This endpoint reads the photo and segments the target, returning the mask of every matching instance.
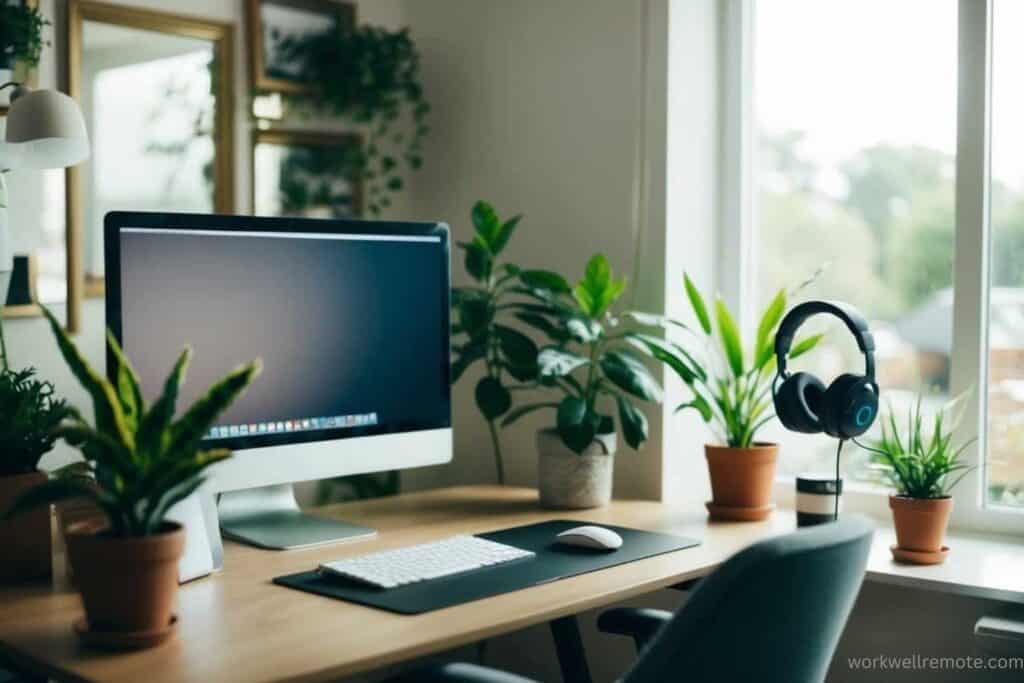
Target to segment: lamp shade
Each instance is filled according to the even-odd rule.
[[[8,111],[6,127],[6,144],[3,149],[6,165],[12,168],[35,169],[61,168],[75,165],[89,157],[89,142],[84,120],[79,106],[71,97],[58,91],[43,89],[21,94],[14,99]]]

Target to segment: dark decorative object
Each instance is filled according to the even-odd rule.
[[[7,306],[30,305],[37,301],[34,290],[34,278],[32,257],[23,255],[14,257],[12,274],[6,301]]]

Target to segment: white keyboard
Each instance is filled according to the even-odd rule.
[[[456,536],[438,541],[364,555],[319,565],[320,574],[338,576],[385,589],[452,575],[535,556],[533,552],[472,536]]]

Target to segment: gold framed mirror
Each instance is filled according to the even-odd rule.
[[[253,214],[263,216],[294,216],[328,218],[349,218],[361,216],[364,203],[363,184],[354,172],[354,159],[362,151],[362,137],[356,132],[331,133],[294,130],[254,130],[252,141],[252,200]]]
[[[92,145],[92,156],[88,162],[67,171],[68,322],[71,329],[79,327],[82,297],[103,296],[103,215],[112,210],[234,213],[235,207],[234,153],[234,28],[230,24],[199,18],[85,0],[69,0],[67,30],[67,92],[81,104]]]

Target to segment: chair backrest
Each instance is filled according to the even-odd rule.
[[[835,523],[825,524],[754,544],[733,556],[699,584],[689,600],[641,653],[635,665],[624,677],[625,683],[686,682],[756,682],[817,683],[824,680],[830,662],[862,582],[870,549],[873,525],[863,517],[852,516]]]

